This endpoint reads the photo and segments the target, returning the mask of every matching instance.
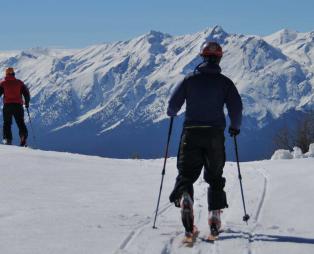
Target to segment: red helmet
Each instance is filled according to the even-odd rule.
[[[222,48],[217,42],[209,41],[207,42],[205,42],[201,47],[200,52],[200,56],[204,57],[215,56],[216,56],[220,58],[224,55],[223,54]]]

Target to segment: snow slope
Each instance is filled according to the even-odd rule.
[[[30,109],[40,148],[126,158],[138,154],[144,158],[157,158],[162,156],[163,146],[163,137],[167,131],[168,121],[165,113],[169,97],[176,84],[188,73],[192,71],[201,60],[198,56],[200,46],[207,40],[215,40],[222,44],[224,51],[222,62],[223,73],[234,80],[242,96],[244,104],[244,122],[242,131],[244,142],[244,159],[249,160],[271,156],[272,138],[275,131],[287,122],[297,117],[301,111],[313,108],[314,102],[313,88],[314,84],[313,76],[314,70],[312,63],[314,32],[302,33],[284,30],[267,37],[227,33],[220,26],[195,33],[181,36],[173,36],[159,32],[153,31],[127,41],[100,44],[77,50],[59,50],[38,48],[26,50],[0,53],[0,65],[3,70],[7,65],[17,68],[17,77],[23,79],[30,88],[33,98]],[[174,144],[170,153],[175,156],[180,132],[179,126],[174,133]],[[178,122],[180,127],[182,120],[182,114]]]
[[[65,153],[50,152],[14,147],[0,146],[0,253],[13,254],[62,253],[66,254],[95,253],[135,254],[174,253],[246,253],[311,254],[314,250],[313,199],[314,185],[313,158],[293,160],[263,161],[242,163],[243,179],[248,211],[251,216],[248,226],[241,221],[243,213],[235,163],[226,163],[225,174],[227,181],[226,187],[230,208],[223,213],[224,226],[225,231],[214,245],[201,240],[208,234],[207,222],[206,185],[201,179],[195,184],[195,215],[196,223],[202,231],[193,248],[183,247],[180,242],[183,235],[178,209],[168,203],[167,198],[176,176],[175,159],[170,158],[168,162],[159,216],[157,222],[158,230],[152,229],[152,222],[161,176],[162,160],[119,160]]]

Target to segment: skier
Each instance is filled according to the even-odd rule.
[[[225,162],[224,130],[226,126],[226,122],[224,112],[224,104],[226,104],[231,123],[229,129],[229,135],[234,136],[239,135],[242,116],[242,103],[241,98],[233,82],[228,78],[221,74],[220,61],[223,55],[222,48],[217,42],[210,41],[203,44],[200,51],[200,55],[203,59],[202,63],[196,67],[194,72],[186,76],[180,84],[175,89],[169,101],[167,112],[168,116],[175,117],[185,101],[186,105],[185,119],[178,154],[177,161],[178,175],[176,179],[175,186],[169,198],[177,207],[181,207],[181,213],[183,225],[185,228],[185,242],[192,242],[199,230],[194,226],[193,205],[194,196],[193,184],[199,177],[204,165],[204,179],[209,185],[207,196],[208,199],[209,223],[211,233],[208,240],[213,240],[213,237],[218,236],[221,225],[221,220],[220,218],[221,210],[228,207],[226,195],[224,191],[225,179],[222,175]]]
[[[11,145],[12,143],[12,134],[11,130],[12,120],[12,116],[14,116],[17,125],[19,129],[20,142],[20,146],[27,146],[28,131],[24,121],[24,116],[23,101],[22,94],[25,101],[25,106],[27,110],[29,106],[30,96],[29,90],[22,81],[15,78],[14,68],[10,67],[5,70],[5,79],[0,82],[0,97],[4,94],[3,119],[3,140],[4,144]]]

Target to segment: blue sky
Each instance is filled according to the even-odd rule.
[[[76,1],[72,0],[9,0],[5,1],[0,0],[0,20],[1,24],[0,43],[0,50],[22,49],[39,46],[44,47],[55,47],[74,48],[83,47],[97,43],[121,40],[126,40],[145,33],[151,30],[156,30],[174,35],[192,33],[219,24],[228,32],[235,33],[266,35],[284,28],[288,28],[303,32],[314,30],[314,0],[250,0],[222,0],[218,1],[202,0],[160,0],[156,1],[144,0],[117,0],[113,1],[95,0]]]

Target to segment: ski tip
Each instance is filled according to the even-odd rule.
[[[194,241],[196,241],[192,238],[194,237],[184,237],[182,240],[182,244],[187,247],[193,247]]]
[[[208,236],[207,237],[205,236],[200,238],[201,240],[201,241],[209,243],[213,243],[219,238],[211,235]]]
[[[194,226],[195,227],[194,230],[193,234],[189,236],[184,236],[183,240],[182,238],[182,242],[185,246],[189,247],[193,247],[193,245],[196,241],[198,237],[199,233],[199,230]]]
[[[193,243],[193,237],[184,237],[182,241],[182,243]]]
[[[213,242],[217,240],[218,238],[218,236],[210,235],[207,237],[207,241],[209,242]]]

